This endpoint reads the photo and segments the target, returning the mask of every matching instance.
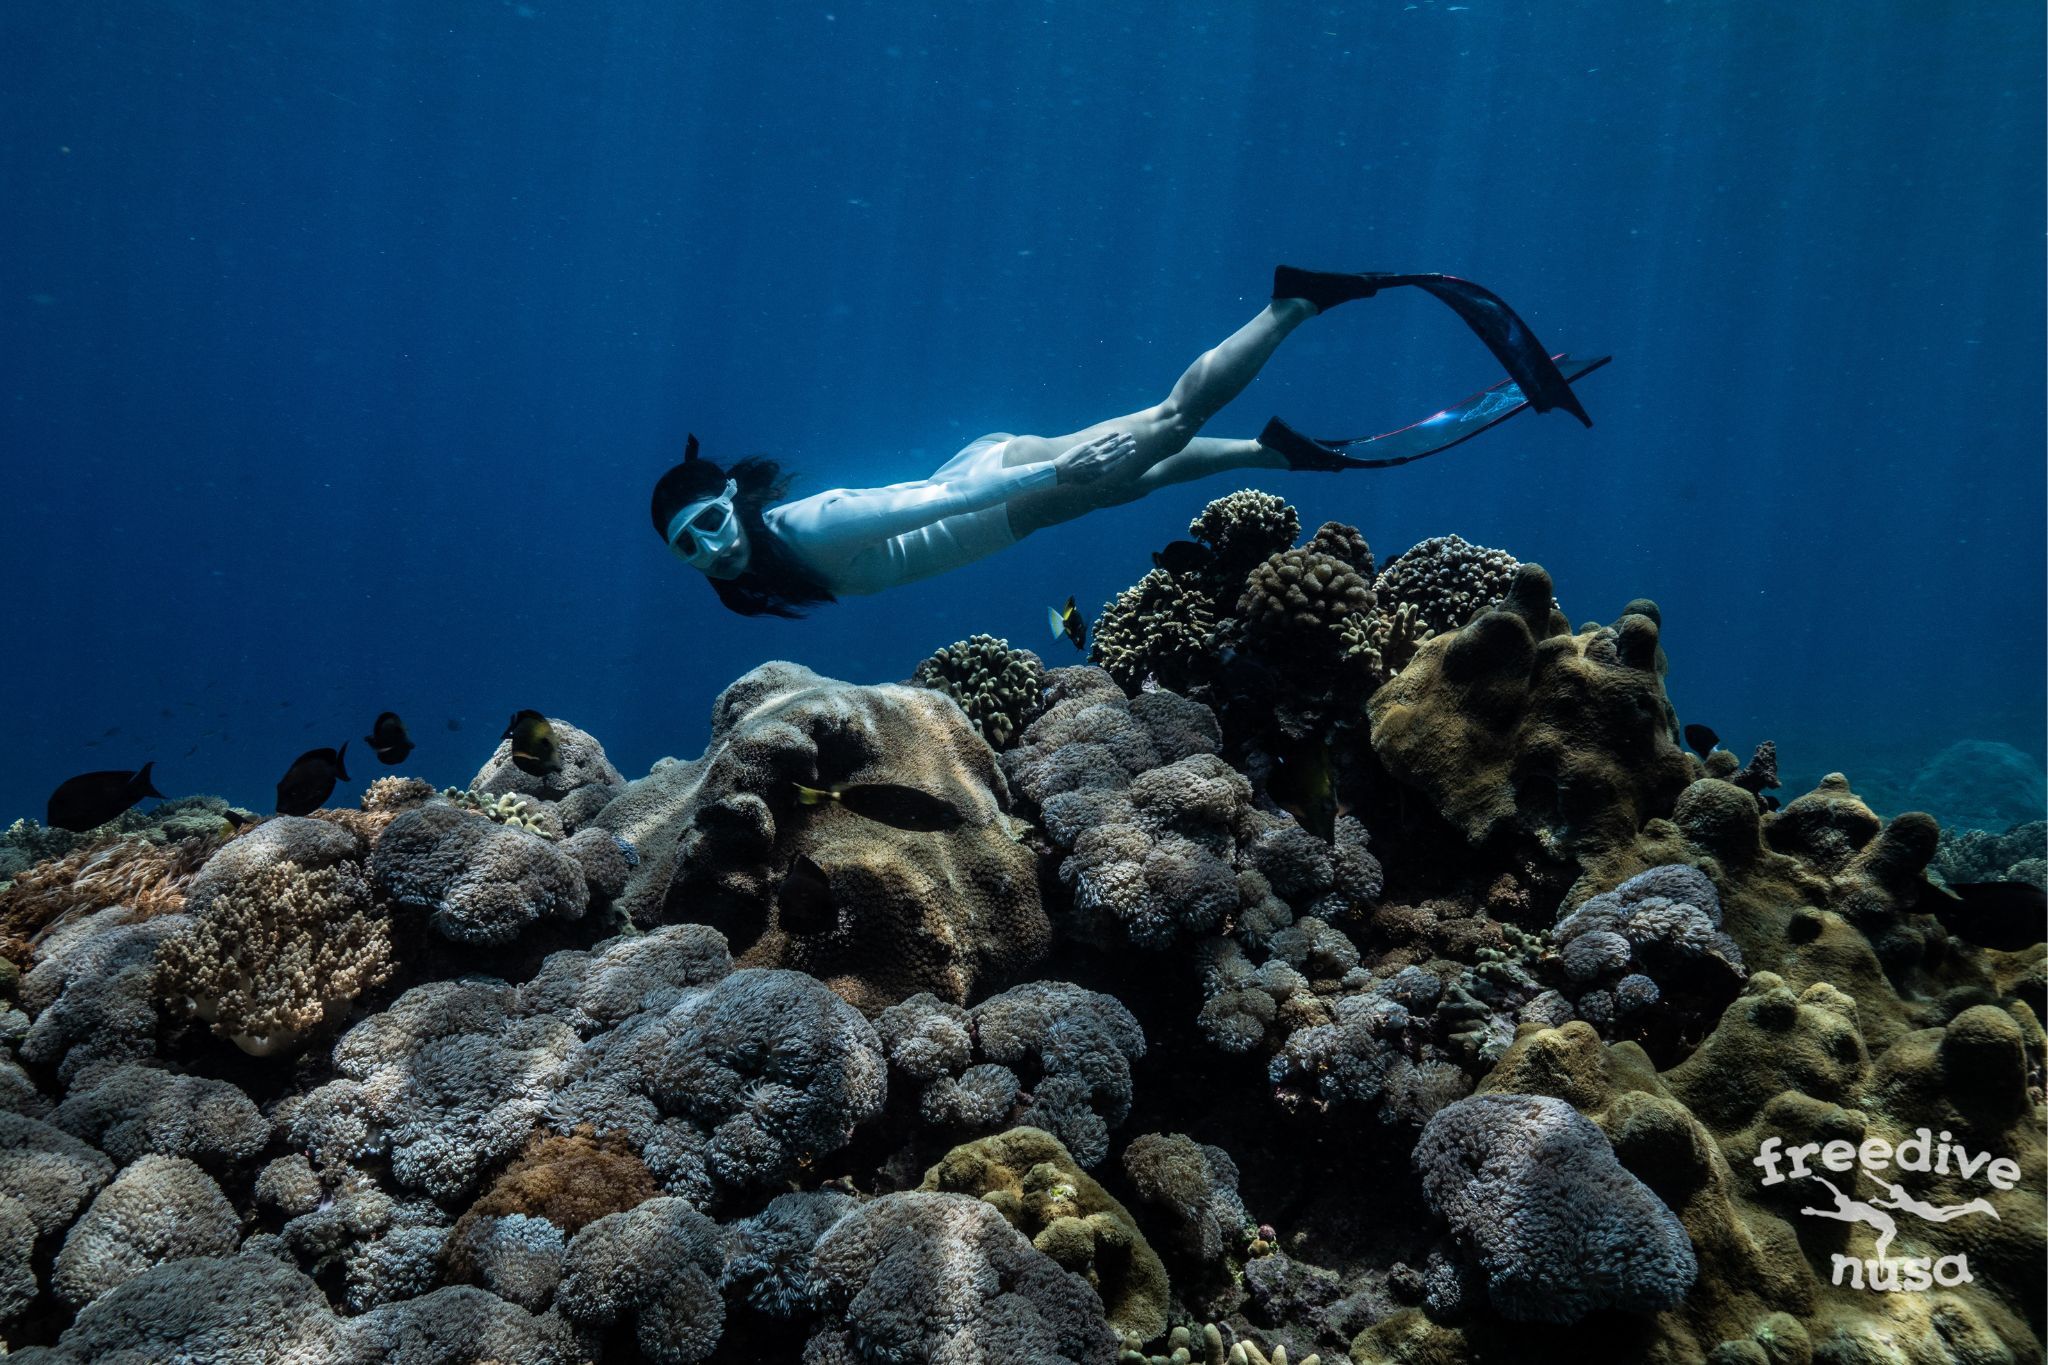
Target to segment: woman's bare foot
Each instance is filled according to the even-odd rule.
[[[1137,440],[1126,432],[1113,432],[1076,445],[1056,457],[1053,462],[1058,473],[1058,483],[1064,485],[1090,483],[1128,471],[1137,453]]]

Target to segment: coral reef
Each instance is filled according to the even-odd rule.
[[[937,690],[954,699],[989,746],[998,750],[1007,749],[1042,711],[1045,668],[1039,656],[1032,651],[1011,648],[1007,641],[984,635],[976,635],[943,648],[919,664],[910,680],[916,685]]]
[[[1774,799],[1776,749],[1681,751],[1656,604],[1628,601],[1613,625],[1570,627],[1541,568],[1442,536],[1377,569],[1364,533],[1330,522],[1307,537],[1284,501],[1248,490],[1214,502],[1098,624],[1098,666],[1051,668],[986,636],[940,650],[911,685],[857,686],[766,663],[721,693],[702,755],[623,783],[591,736],[556,721],[564,771],[535,779],[499,753],[466,791],[384,777],[354,807],[248,822],[211,799],[167,803],[78,838],[19,823],[0,847],[0,1351],[24,1361],[656,1362],[981,1362],[1836,1365],[2040,1361],[2048,1253],[2048,945],[2028,938],[2035,891],[2044,879],[2043,823],[1967,829],[1968,753],[1929,769],[1925,811],[1900,810],[1835,772]]]
[[[2008,744],[1982,740],[1961,740],[1945,748],[1922,765],[1908,783],[1905,799],[1910,808],[1933,813],[1946,828],[2001,831],[2021,822],[2039,819],[2048,802],[2048,774],[2044,774],[2042,762]]]
[[[848,686],[787,663],[759,667],[726,689],[715,706],[711,740],[701,759],[658,767],[608,806],[599,823],[646,851],[618,903],[643,928],[667,920],[711,924],[726,935],[741,966],[798,969],[824,981],[869,1013],[921,991],[964,1002],[979,982],[1018,973],[1045,952],[1050,936],[1030,849],[1017,842],[1007,811],[1009,791],[992,753],[951,700],[919,686]],[[879,782],[907,786],[949,803],[962,819],[959,827],[940,833],[896,829],[838,806],[806,807],[796,800],[798,783],[815,788]],[[824,896],[796,902],[781,891],[800,858],[823,879]]]

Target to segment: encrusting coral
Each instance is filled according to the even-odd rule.
[[[1056,1138],[1038,1128],[1020,1127],[955,1148],[927,1173],[919,1189],[971,1195],[991,1205],[1038,1249],[1066,1269],[1082,1276],[1101,1297],[1109,1324],[1123,1335],[1149,1341],[1167,1329],[1167,1287],[1166,1271],[1127,1210],[1076,1164]]]
[[[919,664],[910,680],[916,685],[933,689],[952,697],[990,746],[1000,751],[1012,745],[1020,733],[1043,710],[1044,662],[1031,650],[1011,648],[1007,641],[986,635],[975,635],[938,651]]]
[[[395,967],[388,914],[375,901],[363,867],[364,845],[355,835],[329,821],[277,816],[218,851],[193,881],[187,896],[187,926],[165,940],[159,951],[159,987],[166,1000],[188,1009],[247,1054],[263,1057],[292,1051],[323,1026],[345,1014],[349,1004],[387,979]]]

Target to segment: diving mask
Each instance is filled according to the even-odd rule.
[[[734,502],[738,490],[736,481],[728,480],[719,497],[693,503],[680,510],[669,522],[666,538],[672,552],[694,567],[705,569],[736,542],[739,534],[739,525]]]

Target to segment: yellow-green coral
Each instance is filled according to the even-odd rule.
[[[525,830],[544,838],[559,839],[563,834],[561,823],[548,803],[521,792],[509,791],[486,797],[467,790],[449,787],[440,794],[451,804],[483,816],[497,823]]]

